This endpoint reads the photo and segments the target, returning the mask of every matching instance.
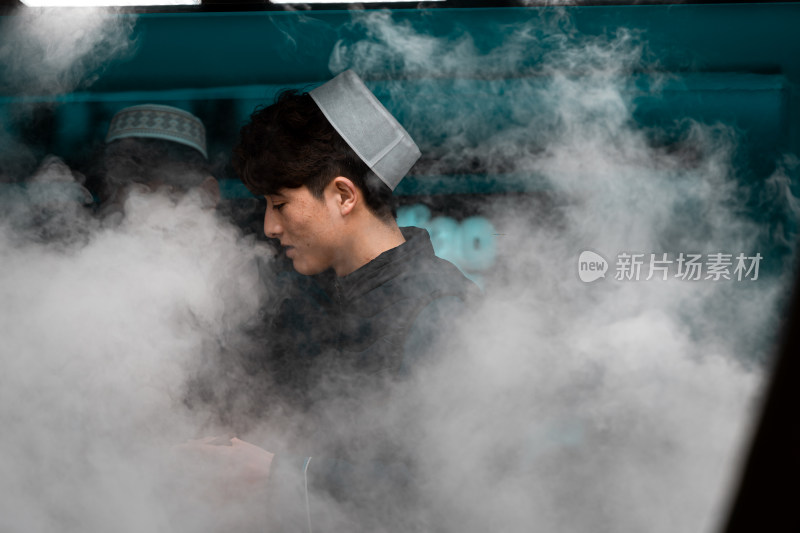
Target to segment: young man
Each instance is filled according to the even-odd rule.
[[[267,197],[264,234],[277,240],[299,276],[285,276],[287,290],[273,315],[266,337],[271,396],[265,403],[281,403],[281,412],[291,412],[295,429],[291,446],[265,455],[262,464],[271,463],[268,483],[272,493],[270,525],[277,530],[369,531],[406,529],[415,522],[414,451],[404,448],[394,436],[405,413],[390,401],[393,385],[411,375],[449,323],[460,312],[476,288],[454,265],[435,256],[427,231],[417,228],[398,228],[392,205],[392,191],[421,155],[415,143],[353,71],[347,71],[309,93],[283,92],[273,105],[256,111],[242,131],[232,164],[251,192]],[[232,446],[258,461],[258,452],[235,439]]]

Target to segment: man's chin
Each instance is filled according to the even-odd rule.
[[[292,259],[293,268],[294,268],[296,272],[302,275],[312,276],[320,273],[325,269],[315,268],[312,266],[303,264],[302,260],[298,262],[296,259]]]

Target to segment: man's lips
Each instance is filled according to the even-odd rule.
[[[283,245],[284,251],[287,257],[290,257],[290,252],[291,254],[294,250],[294,247],[292,246],[287,245]]]

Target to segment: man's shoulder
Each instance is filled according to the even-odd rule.
[[[429,294],[433,299],[445,296],[454,296],[466,300],[480,292],[476,285],[457,267],[451,262],[434,255],[433,256],[422,259],[415,265],[396,280],[398,284],[403,284],[415,287],[424,294]]]
[[[466,302],[479,293],[479,289],[452,263],[436,256],[427,231],[419,228],[402,228],[406,241],[403,245],[387,252],[358,273],[358,280],[350,279],[346,286],[346,293],[354,295],[353,302],[358,302],[357,312],[364,316],[387,315],[395,316],[397,321],[402,322],[404,318],[413,320],[419,311],[433,301],[445,297],[452,297]]]
[[[436,255],[428,234],[426,230],[418,228],[403,228],[404,235],[408,240],[408,257],[401,274],[392,280],[396,283],[414,286],[420,290],[435,296],[444,294],[461,296],[465,298],[470,294],[478,290],[474,283],[466,277],[456,265]]]

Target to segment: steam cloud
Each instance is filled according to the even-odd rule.
[[[631,73],[643,63],[645,40],[625,29],[608,38],[580,37],[558,11],[549,19],[507,28],[503,45],[483,50],[465,32],[445,39],[423,34],[383,13],[358,14],[352,22],[366,30],[366,40],[339,43],[329,63],[333,72],[352,67],[366,76],[393,68],[400,78],[482,72],[478,85],[491,97],[503,72],[525,72],[502,101],[510,106],[513,125],[474,138],[475,127],[492,123],[496,107],[475,105],[472,114],[428,124],[425,106],[445,106],[431,84],[388,84],[389,94],[412,110],[403,123],[438,143],[430,171],[468,159],[481,161],[486,170],[540,177],[546,185],[545,200],[485,199],[486,212],[500,232],[498,269],[484,301],[463,323],[455,345],[412,381],[399,388],[391,415],[402,416],[411,400],[422,414],[414,429],[398,424],[394,439],[413,451],[431,475],[420,484],[433,510],[429,522],[448,531],[713,531],[761,382],[760,360],[768,359],[784,273],[751,282],[579,282],[575,269],[579,252],[590,248],[611,256],[621,251],[754,253],[766,230],[741,214],[742,187],[731,164],[737,138],[726,126],[684,122],[682,145],[694,148],[672,153],[655,146],[633,121]],[[202,361],[217,360],[264,303],[255,263],[261,252],[189,197],[178,204],[157,195],[132,196],[122,225],[108,227],[76,210],[58,221],[66,233],[30,234],[38,210],[18,210],[0,224],[1,307],[0,433],[0,529],[6,531],[199,530],[259,528],[268,522],[256,500],[220,511],[196,506],[197,492],[172,484],[170,446],[189,438],[226,431],[205,413],[187,410],[182,397],[187,376],[194,375]],[[74,83],[73,66],[99,65],[79,53],[64,59],[62,72],[37,78],[42,85]],[[797,204],[785,191],[785,175],[778,171],[765,201]],[[291,433],[295,419],[278,428],[251,419],[251,435]],[[47,50],[46,24],[28,32]],[[68,182],[64,168],[43,169]]]
[[[410,77],[423,76],[413,84],[386,82],[391,99],[415,110],[406,121],[407,128],[443,142],[437,148],[442,165],[458,168],[459,160],[478,160],[486,168],[543,180],[546,202],[498,200],[483,208],[500,232],[498,268],[507,274],[493,278],[485,304],[464,325],[460,347],[401,395],[422,398],[427,416],[410,446],[436,476],[426,480],[427,498],[447,531],[712,531],[725,502],[761,378],[759,362],[770,358],[785,273],[746,283],[653,281],[580,283],[576,272],[578,254],[587,249],[603,251],[610,260],[619,252],[744,252],[752,255],[771,233],[743,213],[744,200],[754,193],[742,184],[732,162],[737,147],[735,131],[724,125],[676,121],[678,150],[667,152],[633,121],[636,72],[648,71],[646,37],[622,28],[609,37],[580,36],[560,10],[506,31],[505,43],[491,50],[480,46],[465,32],[454,30],[449,41],[418,33],[410,24],[394,23],[388,13],[367,14],[352,21],[369,37],[358,42],[340,42],[329,62],[334,73],[350,67],[379,79],[391,66]],[[479,102],[467,115],[433,122],[428,118],[461,94]],[[423,74],[431,72],[473,80],[434,97]],[[797,203],[785,186],[785,170],[777,171],[764,204]],[[491,133],[496,109],[510,109],[511,125]],[[518,80],[497,81],[499,72],[528,75]],[[652,74],[649,90],[657,91],[663,79]],[[492,106],[500,86],[507,89],[496,108]]]
[[[27,94],[42,94],[63,93],[88,86],[97,79],[100,69],[112,59],[117,59],[134,51],[134,41],[130,40],[136,18],[132,16],[121,16],[107,8],[56,9],[40,8],[28,8],[4,18],[0,33],[0,62],[5,70],[3,79],[6,86],[0,86],[4,91],[24,89]]]
[[[10,125],[15,122],[24,123],[31,119],[37,108],[36,99],[50,95],[59,95],[89,87],[97,80],[104,67],[113,59],[125,58],[136,50],[132,35],[136,20],[134,16],[121,16],[110,8],[30,8],[24,7],[0,19],[0,91],[4,94],[24,94],[32,99],[29,105],[7,106],[0,114],[0,148],[7,154],[14,154],[15,164],[8,162],[9,168],[0,168],[0,177],[4,182],[22,178],[17,167],[24,168],[27,173],[34,167],[37,157],[34,151],[17,138]]]
[[[66,249],[45,243],[22,240],[3,223],[0,250],[3,266],[2,377],[0,418],[7,429],[0,438],[3,501],[0,522],[4,531],[153,530],[170,529],[170,517],[158,500],[156,469],[169,459],[169,447],[199,436],[182,403],[184,378],[208,350],[217,350],[228,334],[259,310],[259,278],[253,260],[257,249],[239,240],[233,228],[223,226],[190,197],[177,206],[161,196],[134,196],[128,201],[125,222],[114,228],[99,227],[94,221],[73,217],[70,226],[83,237],[58,236],[74,243]]]

